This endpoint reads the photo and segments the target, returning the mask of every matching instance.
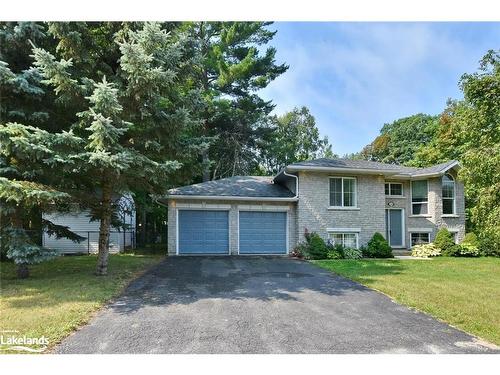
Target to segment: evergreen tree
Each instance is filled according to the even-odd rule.
[[[56,38],[58,59],[51,51],[37,47],[33,49],[34,65],[46,85],[54,90],[57,104],[69,111],[76,120],[71,126],[71,132],[43,133],[46,142],[40,144],[40,129],[14,124],[7,124],[2,127],[5,135],[16,127],[28,133],[26,137],[32,141],[31,149],[27,150],[26,157],[33,159],[32,171],[41,171],[33,181],[48,180],[46,188],[67,194],[80,203],[82,208],[90,209],[94,217],[100,220],[99,247],[97,274],[107,274],[109,228],[113,219],[114,197],[125,192],[133,191],[161,194],[168,188],[170,173],[180,167],[180,161],[191,161],[193,153],[199,152],[197,142],[190,136],[196,132],[197,121],[192,120],[191,114],[200,103],[198,91],[188,73],[194,57],[191,39],[175,25],[168,31],[159,23],[133,24],[93,23],[58,23],[49,25],[49,32]],[[43,173],[47,163],[61,170],[62,182],[51,181],[49,173]],[[12,166],[12,147],[2,144],[2,153],[10,159],[7,168]],[[17,137],[8,137],[10,145],[21,148],[25,141]],[[33,154],[45,152],[54,153],[54,158],[33,158]],[[14,178],[5,178],[10,186],[16,182]],[[56,156],[55,150],[63,144],[64,149]],[[5,190],[7,199],[12,194]],[[181,148],[186,153],[178,153]]]
[[[256,166],[256,156],[259,139],[266,136],[267,115],[271,112],[273,105],[259,97],[256,92],[265,87],[278,76],[286,71],[288,67],[283,64],[279,65],[275,63],[275,49],[270,47],[261,53],[260,49],[272,40],[275,33],[266,28],[271,24],[267,22],[197,22],[184,25],[196,41],[196,47],[199,57],[199,62],[196,67],[196,80],[201,88],[204,101],[204,109],[200,116],[202,123],[201,134],[206,140],[202,153],[203,181],[218,177],[247,173]]]

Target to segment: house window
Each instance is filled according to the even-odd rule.
[[[411,182],[412,204],[412,215],[424,215],[428,214],[428,180],[420,180]]]
[[[358,248],[358,234],[356,233],[329,233],[328,238],[329,236],[329,239],[333,245],[339,244],[343,246],[343,247],[354,248]]]
[[[351,177],[331,177],[330,180],[330,207],[356,207],[356,179]]]
[[[443,214],[455,214],[455,182],[453,178],[450,174],[445,174],[442,178],[442,196],[443,210]]]
[[[425,243],[429,243],[429,233],[425,232],[421,232],[423,233],[411,233],[411,245],[412,247],[419,244]]]
[[[385,183],[385,195],[388,196],[399,196],[399,197],[403,196],[403,184],[401,183]]]

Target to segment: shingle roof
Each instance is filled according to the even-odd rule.
[[[332,168],[339,168],[353,170],[359,169],[360,170],[384,171],[405,174],[413,176],[423,175],[442,172],[457,161],[452,161],[425,168],[408,167],[400,165],[377,162],[373,161],[344,159],[331,159],[321,158],[319,159],[311,160],[295,163],[286,167],[295,170],[302,168],[303,166],[306,170],[309,167]]]
[[[273,183],[273,177],[253,176],[236,176],[232,177],[211,181],[170,189],[168,193],[171,196],[210,196],[231,197],[282,198],[293,198],[294,194],[289,190],[278,184]]]

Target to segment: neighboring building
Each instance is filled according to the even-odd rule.
[[[67,226],[68,229],[85,238],[82,242],[74,242],[65,238],[57,239],[44,231],[41,244],[45,247],[57,250],[62,254],[89,254],[98,252],[98,242],[100,221],[90,221],[90,212],[76,210],[71,213],[59,213],[43,214],[42,217],[57,225]],[[135,248],[135,210],[132,198],[128,196],[120,199],[118,204],[122,207],[121,219],[123,223],[128,225],[128,229],[116,228],[112,227],[110,231],[109,246],[110,253],[116,253],[124,251],[127,248]]]
[[[465,216],[463,184],[457,178],[458,162],[453,161],[426,168],[414,168],[368,161],[341,159],[318,159],[289,165],[275,177],[264,177],[240,176],[171,189],[167,197],[158,201],[168,204],[168,254],[287,254],[298,242],[303,241],[305,231],[316,232],[325,239],[351,247],[358,247],[366,244],[376,231],[382,233],[394,249],[406,249],[418,242],[431,242],[440,227],[447,227],[454,235],[457,242],[464,238],[465,226]]]

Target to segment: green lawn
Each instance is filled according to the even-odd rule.
[[[0,263],[1,270],[0,277],[0,330],[17,330],[16,336],[38,337],[43,335],[49,339],[49,348],[54,345],[80,325],[84,324],[91,318],[92,314],[120,292],[128,282],[148,267],[161,259],[159,255],[139,255],[126,254],[122,255],[110,255],[108,275],[99,277],[92,275],[97,261],[95,256],[71,256],[63,257],[31,267],[31,274],[29,279],[19,280],[15,278],[15,265],[11,263]]]
[[[436,258],[429,260],[334,260],[313,261],[317,265],[361,283],[369,287],[385,293],[398,302],[430,314],[459,328],[496,344],[500,345],[500,258]]]

